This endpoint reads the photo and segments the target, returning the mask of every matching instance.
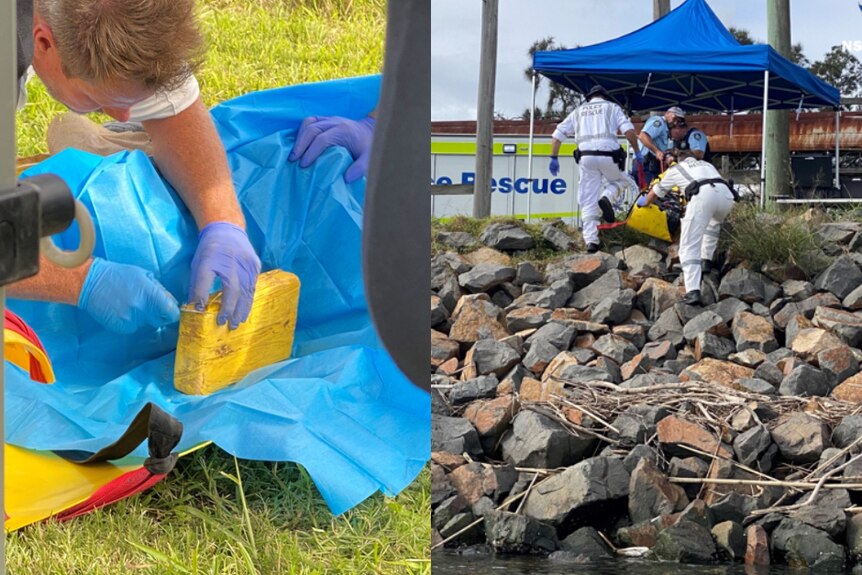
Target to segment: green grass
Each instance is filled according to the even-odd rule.
[[[7,570],[10,574],[105,575],[136,573],[151,575],[192,574],[234,575],[269,574],[377,573],[390,574],[430,573],[430,475],[426,469],[412,486],[394,499],[376,495],[341,517],[332,517],[306,472],[296,465],[245,461],[238,461],[213,446],[183,458],[168,478],[142,494],[66,523],[48,522],[34,525],[7,536],[6,551]]]
[[[207,61],[198,76],[204,102],[210,106],[248,92],[294,84],[377,73],[382,71],[385,24],[385,0],[207,0],[200,3],[200,12],[209,47]],[[47,152],[45,137],[46,127],[55,116],[66,111],[66,107],[50,98],[41,82],[34,78],[28,85],[28,106],[17,115],[18,155],[24,157]],[[106,116],[92,115],[96,120],[105,120]]]
[[[724,226],[720,243],[720,247],[727,250],[730,262],[746,262],[754,269],[758,269],[767,263],[786,263],[797,266],[810,276],[824,269],[831,261],[820,249],[820,242],[814,231],[818,222],[828,221],[826,214],[815,218],[809,225],[802,216],[804,210],[786,210],[780,211],[762,210],[751,204],[741,203],[736,205]]]
[[[214,447],[183,458],[167,479],[145,493],[70,522],[37,524],[7,536],[6,557],[9,574],[115,575],[120,573],[173,574],[381,573],[386,574],[430,573],[430,482],[427,470],[400,496],[391,499],[378,494],[342,516],[333,517],[305,471],[297,465],[243,461],[239,463]],[[382,70],[385,5],[384,0],[209,0],[201,4],[201,15],[209,42],[208,61],[198,75],[205,103],[210,106],[241,94],[262,89],[313,81],[377,73]],[[34,79],[28,87],[28,106],[17,115],[19,157],[46,152],[45,131],[52,118],[66,109],[49,97],[40,81]]]

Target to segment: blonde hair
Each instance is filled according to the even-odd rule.
[[[35,4],[36,12],[46,23],[53,34],[63,72],[66,76],[97,84],[125,81],[137,82],[154,91],[169,90],[183,83],[201,64],[205,50],[202,36],[196,16],[194,0],[37,0]]]

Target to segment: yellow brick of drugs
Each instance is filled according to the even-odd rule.
[[[229,330],[227,324],[220,326],[215,322],[221,302],[221,292],[213,293],[204,312],[196,312],[191,306],[183,306],[181,317],[174,375],[175,389],[187,394],[206,395],[235,383],[254,370],[289,358],[292,349],[298,306],[300,283],[296,275],[280,270],[273,270],[259,276],[252,307],[247,321],[234,330]]]

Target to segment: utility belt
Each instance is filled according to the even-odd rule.
[[[591,150],[581,150],[580,148],[576,148],[573,153],[575,161],[579,164],[582,157],[587,156],[600,156],[611,157],[620,169],[620,170],[624,170],[626,157],[626,152],[621,146],[615,150],[611,151]]]
[[[739,200],[738,194],[734,188],[734,184],[733,180],[727,181],[722,178],[710,178],[712,179],[697,180],[690,183],[684,190],[684,194],[686,201],[690,201],[692,197],[698,194],[702,186],[709,185],[713,186],[720,184],[725,185],[731,192],[735,202]]]

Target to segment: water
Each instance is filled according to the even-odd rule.
[[[678,574],[719,575],[787,575],[805,573],[805,570],[793,570],[783,566],[757,568],[740,565],[705,566],[650,562],[644,560],[622,559],[586,564],[550,560],[542,558],[518,556],[496,556],[489,553],[472,551],[464,555],[448,552],[433,552],[432,557],[432,575],[526,575],[530,574],[545,575],[606,575],[674,575]],[[848,567],[846,571],[837,570],[817,570],[818,575],[845,575],[852,571]]]

